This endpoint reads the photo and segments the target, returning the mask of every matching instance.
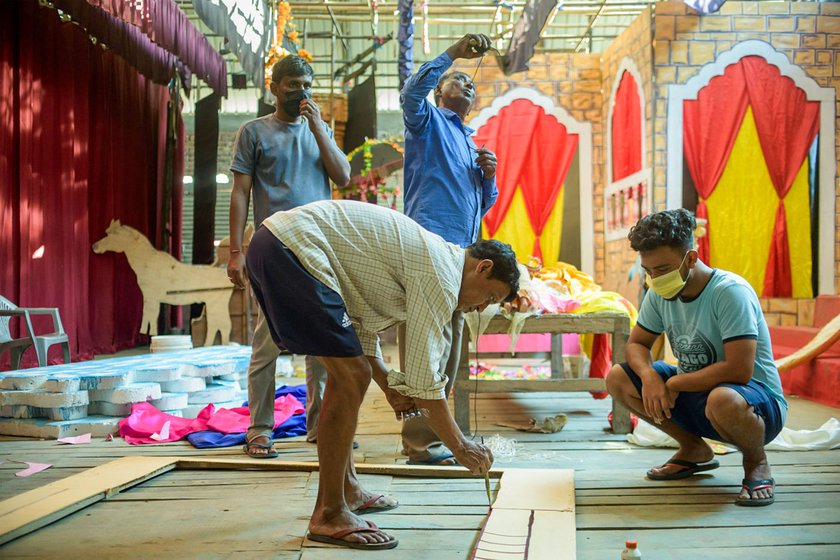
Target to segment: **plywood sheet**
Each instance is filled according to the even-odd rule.
[[[496,500],[493,505],[494,509],[514,509],[560,511],[574,512],[574,471],[569,469],[506,469],[500,481],[501,487]]]

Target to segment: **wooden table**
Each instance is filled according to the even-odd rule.
[[[546,314],[525,319],[521,333],[547,333],[552,335],[551,354],[551,379],[529,380],[471,380],[469,374],[468,330],[463,338],[460,366],[454,388],[455,421],[465,434],[470,431],[470,393],[510,393],[539,391],[543,392],[606,391],[605,380],[600,378],[562,379],[562,333],[612,333],[612,354],[613,364],[625,361],[625,346],[629,336],[630,326],[628,317],[622,314],[607,312],[586,314]],[[629,433],[631,429],[629,410],[613,400],[613,433]],[[500,315],[492,318],[483,334],[507,334],[511,323]]]

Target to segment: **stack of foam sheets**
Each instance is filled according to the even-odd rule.
[[[149,402],[160,410],[177,416],[193,417],[210,402],[220,408],[239,407],[246,399],[246,376],[251,350],[250,346],[213,346],[182,351],[140,355],[59,365],[0,373],[0,435],[57,438],[90,433],[97,438],[116,433],[119,420],[128,416],[134,403]]]

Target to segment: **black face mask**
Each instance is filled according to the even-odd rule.
[[[286,99],[281,105],[285,112],[292,117],[296,117],[300,115],[300,102],[306,99],[311,99],[312,95],[310,90],[299,89],[284,94]]]

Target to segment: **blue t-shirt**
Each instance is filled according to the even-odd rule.
[[[449,242],[465,247],[476,241],[480,232],[481,219],[496,201],[498,194],[495,178],[485,179],[482,170],[476,163],[476,146],[471,136],[475,131],[463,124],[457,114],[446,108],[433,106],[426,98],[452,63],[448,55],[444,53],[422,65],[418,72],[407,80],[401,93],[401,103],[405,127],[404,184],[404,213],[428,230],[439,235]]]
[[[694,372],[724,359],[724,343],[740,339],[749,338],[757,341],[754,369],[752,379],[764,387],[778,402],[784,419],[787,408],[778,371],[773,360],[769,331],[756,294],[751,286],[741,277],[733,273],[715,269],[710,280],[699,295],[690,299],[666,300],[651,290],[647,291],[639,311],[638,326],[656,335],[666,331],[674,355],[678,360],[678,374]]]
[[[298,122],[288,123],[280,120],[273,113],[246,123],[240,128],[235,143],[233,158],[230,170],[252,176],[252,191],[255,223],[257,227],[268,217],[278,211],[291,209],[314,201],[331,199],[328,175],[322,161],[320,150],[305,118],[300,118]],[[334,137],[330,128],[324,124],[330,138]]]

